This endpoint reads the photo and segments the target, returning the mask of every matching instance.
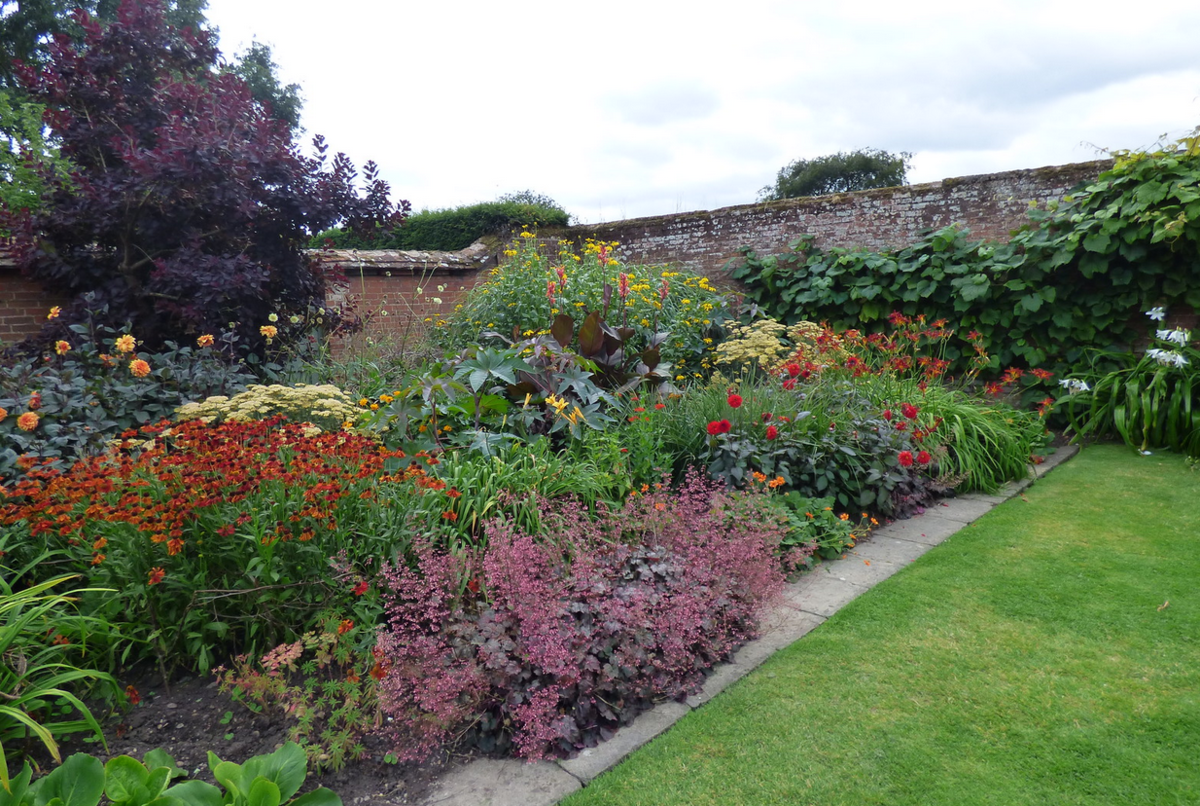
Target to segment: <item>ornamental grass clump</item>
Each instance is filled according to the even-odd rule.
[[[528,759],[571,755],[608,737],[652,703],[696,691],[710,668],[755,634],[759,609],[781,589],[782,577],[775,553],[783,531],[778,518],[770,518],[761,497],[734,499],[693,472],[678,491],[649,486],[619,509],[600,510],[594,519],[569,504],[548,506],[542,517],[550,526],[541,538],[524,532],[504,518],[491,523],[486,550],[479,555],[458,557],[420,552],[415,563],[390,567],[384,575],[392,591],[388,625],[377,645],[387,671],[380,684],[381,708],[392,720],[389,732],[398,758],[423,758],[459,734],[486,751],[511,751]]]

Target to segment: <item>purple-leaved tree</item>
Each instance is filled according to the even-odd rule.
[[[365,165],[365,193],[356,191],[357,171],[343,154],[328,161],[323,139],[316,137],[314,157],[299,152],[286,125],[272,118],[237,76],[217,71],[219,56],[212,31],[171,28],[158,2],[124,0],[115,21],[105,27],[80,12],[81,37],[76,41],[59,34],[43,67],[18,69],[19,82],[46,108],[45,123],[76,170],[67,180],[46,169],[47,203],[41,212],[5,212],[21,271],[55,291],[77,297],[57,326],[106,306],[108,325],[132,323],[136,336],[149,348],[223,330],[233,322],[243,345],[262,346],[260,329],[274,312],[283,324],[298,316],[308,323],[325,304],[326,278],[319,264],[302,250],[310,235],[337,223],[365,231],[399,225],[409,208],[408,202],[389,203],[387,184],[377,178],[374,164]],[[298,334],[300,329],[280,327],[277,340]]]

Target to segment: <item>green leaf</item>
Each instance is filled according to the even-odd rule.
[[[222,806],[223,800],[221,792],[219,788],[205,782],[192,780],[180,783],[171,787],[163,793],[164,797],[176,798],[187,803],[191,806]]]
[[[1083,246],[1088,252],[1105,253],[1109,251],[1111,243],[1111,236],[1103,231],[1089,235],[1083,239]]]
[[[83,753],[76,753],[68,758],[63,764],[44,778],[36,782],[35,806],[49,806],[57,799],[65,806],[97,806],[104,792],[105,776],[104,766],[98,759]]]
[[[279,786],[265,777],[259,776],[252,783],[247,799],[247,806],[279,806],[282,800]]]
[[[331,790],[322,787],[314,790],[290,802],[289,806],[343,806],[343,802],[341,798]]]
[[[150,774],[145,767],[135,759],[127,755],[121,755],[111,759],[104,765],[105,777],[105,793],[112,801],[127,801],[132,800],[137,789],[145,785]]]
[[[245,765],[248,772],[256,777],[261,775],[277,785],[283,799],[291,798],[304,782],[307,771],[307,757],[300,745],[295,742],[288,742],[271,754],[257,756],[247,761]]]

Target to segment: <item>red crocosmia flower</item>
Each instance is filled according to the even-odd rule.
[[[906,419],[913,420],[918,416],[918,408],[908,403],[904,403],[901,407],[901,413]]]
[[[730,394],[727,399],[728,404],[733,408],[737,408],[741,406],[743,402],[743,398],[737,394]]]
[[[353,589],[354,596],[363,596],[369,589],[369,583],[365,580],[361,580]]]
[[[354,625],[353,621],[348,619],[344,619],[340,621],[337,631],[337,635],[343,635],[353,629]]]
[[[922,450],[916,456],[916,462],[922,465],[927,465],[931,462],[932,458],[929,452]]]
[[[773,440],[777,438],[778,434],[778,430],[774,425],[770,425],[766,430],[766,436],[767,440]]]
[[[889,408],[883,411],[882,415],[885,420],[890,421],[893,419],[893,413]]]
[[[901,451],[898,455],[898,462],[903,467],[911,467],[914,462],[913,454],[909,451]]]
[[[782,386],[785,390],[793,390],[796,385],[796,378],[788,378],[783,381]]]

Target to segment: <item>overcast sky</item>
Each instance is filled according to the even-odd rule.
[[[359,164],[373,158],[398,198],[408,198],[416,210],[471,204],[525,188],[554,198],[583,224],[749,203],[785,163],[865,147],[913,153],[910,182],[1096,159],[1097,149],[1151,146],[1160,135],[1183,136],[1200,123],[1200,4],[1143,7],[1112,2],[821,2],[752,0],[718,3],[611,0],[605,3],[352,0],[209,0],[208,19],[220,30],[222,51],[229,57],[256,39],[272,46],[283,80],[303,87],[306,140],[317,132]]]

